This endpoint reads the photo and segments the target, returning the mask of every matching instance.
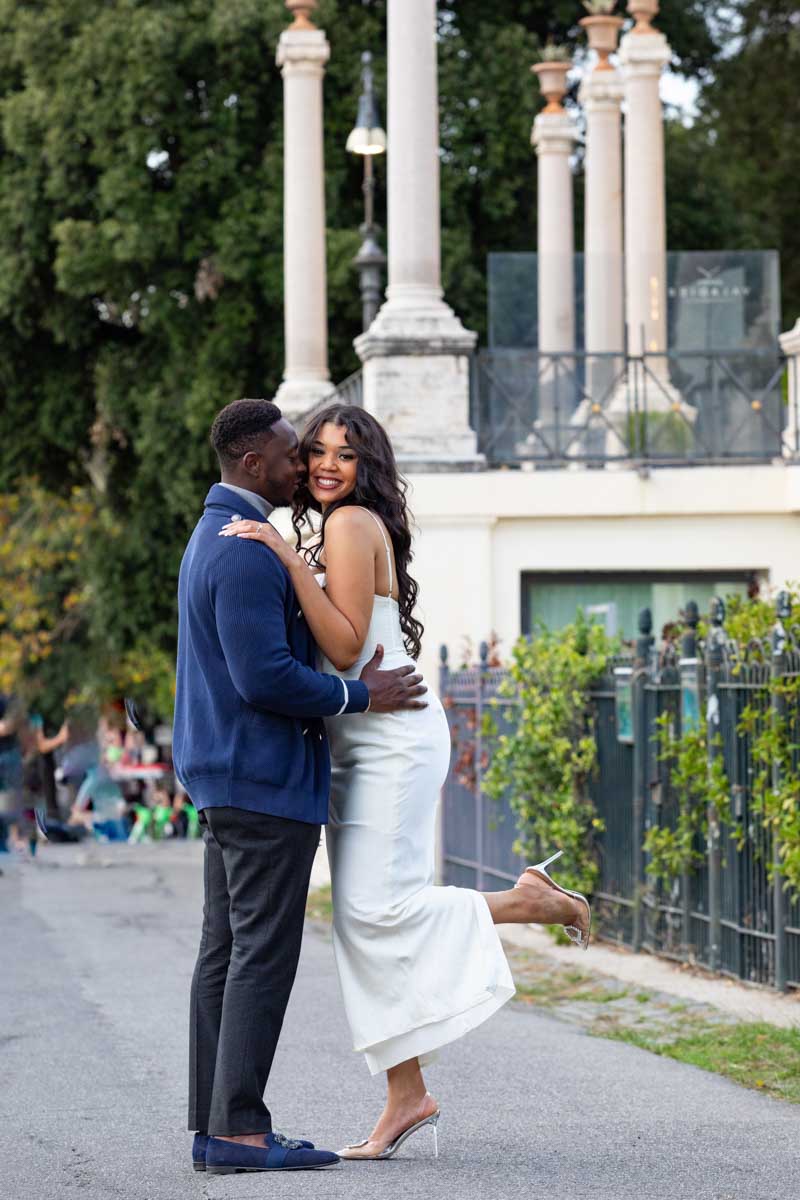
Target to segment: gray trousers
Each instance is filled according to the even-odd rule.
[[[191,988],[190,1036],[189,1129],[220,1136],[266,1132],[273,1127],[263,1097],[298,964],[310,872],[320,835],[319,826],[229,807],[203,809],[205,852],[205,901],[201,942]]]

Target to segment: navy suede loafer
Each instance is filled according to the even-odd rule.
[[[208,1138],[206,1153],[206,1171],[210,1174],[230,1174],[244,1172],[259,1172],[275,1170],[289,1170],[320,1169],[340,1163],[339,1155],[329,1151],[305,1148],[275,1132],[265,1134],[263,1148],[242,1143],[226,1141],[212,1136]]]
[[[192,1161],[194,1172],[206,1172],[206,1159],[208,1140],[208,1135],[196,1133],[194,1139],[192,1149]],[[293,1149],[314,1149],[314,1143],[304,1139],[291,1139],[275,1131],[273,1135],[276,1141]]]

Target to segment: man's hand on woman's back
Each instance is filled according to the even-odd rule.
[[[427,690],[413,664],[385,671],[380,669],[384,654],[383,647],[379,645],[372,658],[364,667],[359,678],[368,688],[370,699],[370,711],[385,713],[402,710],[427,708],[427,702],[420,699]]]

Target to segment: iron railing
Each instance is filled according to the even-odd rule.
[[[339,384],[336,388],[332,399],[343,403],[363,407],[363,374],[362,369],[358,369]]]
[[[767,722],[775,705],[783,705],[800,765],[800,705],[768,687],[771,678],[790,679],[800,676],[800,647],[788,644],[779,618],[772,645],[735,646],[724,633],[724,607],[718,601],[708,639],[698,655],[696,606],[687,605],[688,628],[679,654],[671,644],[656,655],[649,611],[643,610],[636,649],[590,689],[590,703],[597,746],[597,769],[591,784],[592,799],[605,828],[596,841],[600,879],[593,900],[597,935],[633,949],[702,965],[715,972],[755,984],[800,989],[800,899],[786,892],[770,832],[753,811],[752,782],[758,769],[753,756],[752,737],[741,732],[740,719],[745,704],[760,711]],[[442,648],[441,689],[453,737],[453,759],[444,789],[440,871],[443,882],[494,891],[516,880],[524,864],[514,847],[520,833],[508,797],[497,803],[483,795],[482,778],[489,761],[482,720],[488,707],[500,729],[514,721],[514,699],[498,694],[505,670],[489,667],[484,646],[479,665],[450,670],[446,648]],[[686,690],[708,714],[710,754],[721,754],[729,785],[734,827],[725,829],[710,811],[708,844],[697,846],[701,865],[663,883],[648,873],[644,842],[648,828],[675,826],[681,801],[671,781],[671,763],[663,761],[657,741],[658,719],[663,716],[678,734],[687,712]],[[621,729],[618,674],[627,675],[633,729]]]
[[[654,465],[759,462],[798,455],[798,413],[790,410],[787,362],[776,345],[774,349],[712,352],[648,353],[643,355],[570,353],[547,354],[529,350],[494,349],[481,351],[473,357],[471,380],[471,419],[480,448],[490,466],[596,464],[619,462]]]

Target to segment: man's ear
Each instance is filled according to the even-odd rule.
[[[241,461],[243,469],[255,479],[259,477],[261,472],[262,456],[258,451],[248,451],[243,457]]]

